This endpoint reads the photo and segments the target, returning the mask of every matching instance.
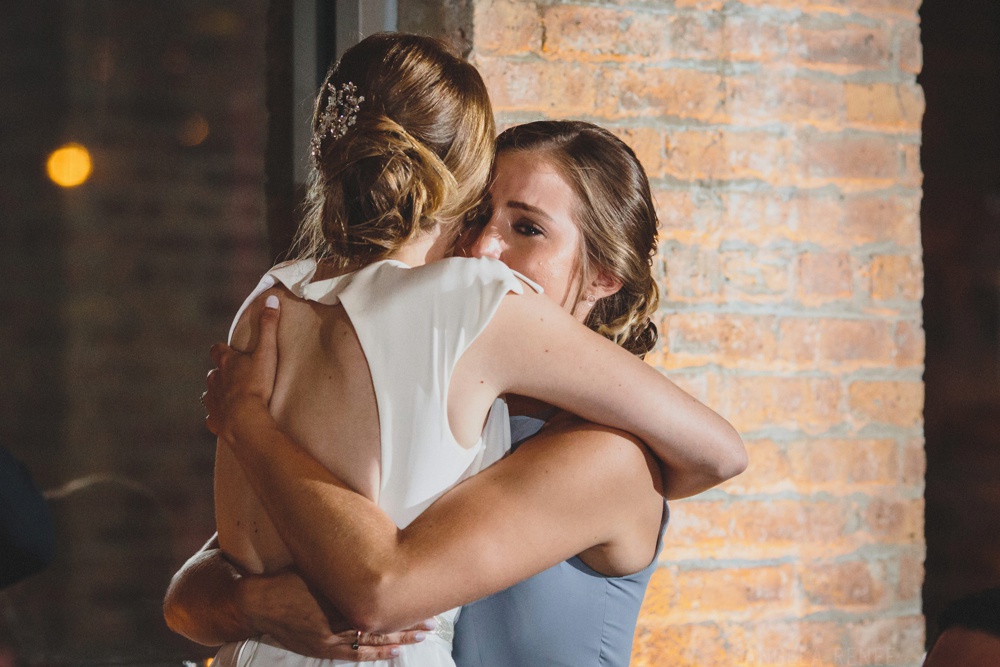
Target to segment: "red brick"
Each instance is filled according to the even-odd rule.
[[[753,11],[727,14],[723,29],[724,38],[723,45],[726,61],[777,62],[787,61],[793,40],[789,33],[794,29],[794,24],[774,13]]]
[[[918,196],[884,195],[863,195],[847,197],[843,203],[844,219],[842,227],[837,230],[843,241],[855,245],[888,242],[903,246],[916,248],[920,246],[919,227],[920,202]]]
[[[640,622],[636,635],[631,665],[638,667],[645,665],[653,666],[666,665],[726,665],[727,656],[724,635],[715,623],[704,623],[680,625],[671,625],[649,624]]]
[[[637,126],[639,127],[626,126],[609,128],[615,135],[632,148],[647,174],[660,173],[663,169],[665,146],[664,134],[657,128]]]
[[[653,59],[717,59],[721,46],[720,16],[714,12],[673,13],[637,11],[589,6],[556,5],[543,12],[545,33],[544,52],[563,58],[615,60]]]
[[[737,516],[736,527],[730,534],[735,541],[749,544],[769,542],[774,543],[810,543],[819,544],[836,541],[843,537],[848,528],[850,517],[845,515],[843,504],[836,502],[789,500],[771,500],[758,503],[744,500]]]
[[[864,362],[870,365],[884,365],[892,356],[895,349],[891,324],[880,320],[822,320],[819,342],[820,360],[838,362]]]
[[[856,69],[878,69],[887,65],[890,55],[890,46],[886,32],[880,28],[848,24],[829,29],[818,29],[802,28],[796,31],[793,53],[808,65],[830,65],[847,66],[849,70]]]
[[[885,576],[877,564],[860,561],[850,561],[833,563],[807,563],[800,574],[804,593],[813,604],[841,609],[862,605],[871,606],[880,604],[885,596],[885,589],[881,582]]]
[[[541,51],[543,30],[537,3],[530,0],[480,0],[474,4],[474,20],[477,27],[474,46],[477,53],[496,55],[518,54]]]
[[[897,443],[893,440],[827,440],[823,439],[797,443],[788,446],[787,455],[790,470],[789,477],[799,489],[822,488],[842,488],[863,484],[878,484],[891,485],[900,482],[900,466]]]
[[[604,102],[597,111],[610,117],[645,117],[687,119],[716,123],[726,119],[726,92],[721,75],[716,72],[706,72],[694,69],[630,66],[611,69],[605,73],[601,98]]]
[[[903,459],[903,468],[902,481],[904,485],[912,487],[923,486],[926,473],[926,451],[922,438],[904,442],[902,455]]]
[[[511,60],[491,57],[479,54],[475,59],[475,63],[487,84],[495,111],[531,111],[550,112],[559,117],[570,115],[592,113],[597,103],[597,81],[599,70],[585,64],[534,60]]]
[[[877,301],[892,301],[896,300],[919,301],[923,291],[923,274],[921,261],[916,257],[905,255],[882,255],[871,258],[871,297]]]
[[[720,408],[741,433],[766,428],[785,428],[799,430],[809,433],[820,433],[840,423],[842,418],[839,412],[841,390],[838,382],[832,378],[802,377],[745,376],[726,378]]]
[[[890,137],[875,135],[860,135],[847,132],[843,133],[811,133],[803,136],[801,145],[803,173],[810,178],[822,180],[872,181],[876,182],[893,183],[899,176],[900,146]]]
[[[746,654],[745,661],[738,664],[756,667],[833,667],[835,654],[843,642],[845,633],[840,623],[827,621],[801,621],[796,619],[755,622],[742,639],[745,647],[737,647],[735,651]]]
[[[915,665],[920,663],[923,653],[925,624],[922,616],[915,614],[910,616],[873,618],[862,622],[845,624],[849,639],[847,652],[843,655],[839,664],[864,666],[869,665]]]
[[[717,294],[720,271],[718,253],[702,251],[700,247],[675,244],[666,244],[660,248],[661,261],[665,263],[667,279],[663,295],[664,299],[702,298]]]
[[[794,567],[788,563],[782,565],[735,568],[685,569],[666,568],[671,572],[672,580],[664,583],[678,593],[669,614],[678,617],[717,617],[723,613],[743,611],[753,606],[766,604],[770,609],[787,608],[796,596],[795,586],[796,582]]]
[[[852,124],[863,126],[883,127],[888,130],[916,132],[920,131],[924,108],[924,101],[922,89],[914,83],[902,84],[877,83],[871,84],[849,84],[845,84],[847,121]]]
[[[779,183],[791,180],[793,164],[793,143],[788,139],[772,132],[756,131],[732,131],[720,129],[680,130],[667,135],[667,157],[663,173],[654,176],[671,176],[687,181],[699,179],[721,180],[742,179],[753,179]]]
[[[867,531],[881,543],[923,544],[924,509],[923,498],[902,498],[890,496],[872,498],[864,512],[864,518]]]
[[[902,147],[901,166],[900,170],[899,183],[901,186],[919,190],[923,183],[923,175],[920,158],[920,145],[909,144]]]
[[[730,297],[762,297],[766,300],[784,299],[790,291],[790,260],[788,251],[751,248],[749,249],[720,252],[719,257],[723,282],[723,295]]]
[[[918,381],[856,381],[849,386],[849,398],[851,411],[855,418],[863,423],[883,423],[908,428],[919,427],[922,423],[922,417],[924,394],[923,384]]]
[[[790,487],[792,480],[792,470],[784,445],[770,440],[746,440],[745,444],[750,464],[744,473],[722,484],[719,488],[731,494],[756,493]]]
[[[923,54],[920,36],[920,27],[918,23],[910,21],[902,21],[897,24],[895,35],[898,45],[899,66],[902,71],[913,74],[919,74],[923,67]]]
[[[817,243],[826,247],[842,245],[846,242],[838,228],[843,215],[842,204],[837,197],[818,195],[808,192],[798,192],[788,195],[765,191],[761,192],[725,192],[722,196],[726,211],[726,238],[758,245],[763,245],[782,240]]]
[[[899,602],[908,603],[920,606],[922,594],[922,586],[924,579],[924,548],[920,546],[912,549],[910,553],[902,553],[898,560],[898,577],[896,597]]]
[[[665,341],[674,364],[687,360],[689,364],[719,363],[725,366],[746,365],[766,366],[769,361],[773,360],[777,352],[775,318],[712,313],[689,313],[669,314],[664,321]]]
[[[769,68],[752,75],[728,77],[725,82],[725,111],[734,122],[770,124],[779,121],[794,125],[808,124],[827,129],[839,129],[844,120],[845,106],[844,86],[840,82],[805,76],[800,73],[783,68]]]
[[[894,328],[895,348],[895,366],[905,368],[922,366],[924,362],[925,350],[925,338],[923,328],[918,321],[903,320],[896,323]]]
[[[847,299],[851,297],[853,290],[853,279],[850,256],[845,253],[810,253],[802,253],[798,261],[798,295],[804,300],[824,300]]]
[[[720,197],[710,190],[696,186],[690,186],[683,189],[654,190],[653,194],[660,224],[659,233],[661,241],[667,239],[687,245],[700,245],[716,235],[723,228],[724,204]]]

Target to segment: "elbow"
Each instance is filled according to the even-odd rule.
[[[336,600],[336,607],[353,629],[368,633],[385,634],[399,629],[395,615],[401,602],[398,596],[392,594],[397,588],[389,580],[386,574],[374,574],[359,578],[349,591],[342,591],[339,599],[328,594],[329,599]]]
[[[720,484],[741,474],[747,469],[749,462],[747,451],[741,437],[737,431],[730,426],[719,447],[720,454],[715,461],[715,468],[713,472]]]
[[[165,621],[167,626],[171,631],[192,641],[205,645],[210,645],[213,643],[206,640],[199,635],[197,626],[186,612],[182,604],[175,600],[171,587],[167,592],[162,608]]]

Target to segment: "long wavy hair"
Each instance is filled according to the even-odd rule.
[[[578,121],[537,121],[508,128],[497,138],[497,154],[509,151],[529,152],[555,166],[574,190],[578,201],[573,215],[580,227],[583,246],[580,288],[600,270],[622,282],[620,291],[596,301],[585,322],[587,326],[639,356],[643,356],[654,347],[658,333],[652,318],[658,307],[659,291],[652,274],[652,264],[657,251],[657,217],[646,173],[632,149],[609,131],[589,123]]]

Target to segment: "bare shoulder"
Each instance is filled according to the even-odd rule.
[[[645,445],[633,435],[623,431],[586,421],[572,415],[564,414],[555,418],[547,428],[521,445],[513,456],[530,457],[536,464],[550,461],[560,467],[564,474],[571,473],[579,480],[613,491],[616,501],[630,503],[658,497],[662,478],[658,464]]]
[[[534,465],[550,461],[553,471],[558,466],[558,477],[571,481],[567,493],[576,493],[589,512],[602,516],[609,527],[609,538],[579,554],[582,560],[593,569],[609,576],[623,576],[637,572],[647,566],[655,554],[664,509],[661,494],[662,475],[657,463],[644,444],[629,433],[570,417],[562,418],[534,438],[521,445],[511,458],[515,458],[522,450],[536,458]]]
[[[254,350],[258,340],[260,315],[267,297],[274,295],[278,297],[282,309],[281,324],[279,328],[279,341],[283,332],[287,327],[290,314],[287,309],[290,304],[307,303],[302,299],[294,295],[283,286],[279,284],[266,290],[259,295],[244,310],[234,328],[230,344],[233,349],[240,351]]]

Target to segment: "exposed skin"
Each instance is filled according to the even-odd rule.
[[[937,639],[925,662],[923,667],[994,667],[1000,663],[1000,638],[985,631],[970,629],[959,626],[953,626],[944,631]]]
[[[392,557],[425,586],[435,588],[435,571],[452,575],[473,553],[484,559],[488,549],[497,562],[489,574],[448,598],[431,594],[426,602],[410,607],[404,614],[434,613],[499,589],[577,553],[593,568],[611,575],[628,574],[644,567],[653,555],[661,508],[659,495],[680,496],[686,487],[666,489],[659,486],[659,472],[650,456],[632,436],[563,416],[508,458],[451,491],[401,535],[383,525],[397,548],[403,541],[410,550],[406,558],[394,551]],[[585,295],[578,295],[579,230],[572,218],[573,193],[553,167],[521,153],[500,156],[493,192],[493,216],[471,248],[471,254],[495,256],[545,286],[546,293],[582,320],[590,309]],[[216,552],[206,551],[198,556],[199,571],[189,572],[190,564],[175,578],[165,606],[172,627],[193,638],[210,643],[241,638],[260,632],[260,625],[247,618],[254,613],[212,613],[211,604],[199,604],[196,589],[215,591],[204,603],[217,603],[221,594],[246,604],[246,597],[219,590],[218,581],[231,581],[233,591],[261,583],[232,570]],[[211,404],[215,431],[229,431],[226,422],[253,426],[236,438],[280,439],[266,413],[268,395],[249,396],[238,388],[253,384],[269,388],[267,364],[259,358],[220,358],[224,375],[216,375]],[[396,597],[421,597],[411,582],[393,575],[391,591],[382,592],[383,607],[400,608]],[[354,624],[381,630],[401,619],[364,617],[365,611],[352,609]],[[616,282],[599,274],[585,284],[585,292],[603,296],[617,289]],[[295,459],[306,466],[288,471],[291,479],[307,470],[311,479],[328,472],[310,468],[309,461]],[[528,556],[497,554],[497,544],[519,544]],[[526,549],[525,521],[539,526],[530,549]],[[223,632],[196,637],[183,631],[193,625]],[[320,656],[314,652],[279,639],[298,653]],[[536,521],[541,506],[549,513],[550,521]],[[494,517],[497,504],[504,505],[503,517]],[[325,497],[325,486],[309,502]],[[190,584],[197,575],[207,586]],[[272,579],[262,586],[277,589]],[[228,373],[225,391],[220,379]],[[442,526],[454,527],[442,536]],[[265,494],[278,491],[257,488]]]

